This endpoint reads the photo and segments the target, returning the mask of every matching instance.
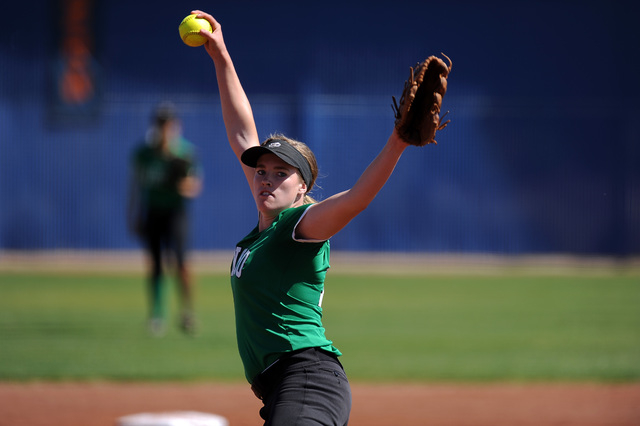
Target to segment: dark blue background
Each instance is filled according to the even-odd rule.
[[[390,180],[371,206],[331,241],[334,249],[449,252],[558,253],[629,255],[640,253],[640,58],[637,2],[627,1],[523,1],[263,2],[181,2],[161,0],[152,2],[98,2],[94,26],[96,69],[100,92],[88,115],[52,113],[51,78],[58,54],[55,2],[35,1],[25,5],[15,2],[2,7],[0,40],[0,249],[124,249],[138,246],[126,230],[125,209],[130,151],[145,133],[153,104],[169,98],[181,108],[185,136],[198,146],[205,170],[205,191],[193,205],[193,245],[198,249],[227,249],[254,226],[257,219],[250,193],[225,138],[213,65],[203,48],[188,48],[179,39],[177,26],[193,7],[208,10],[222,23],[225,39],[253,107],[261,139],[276,131],[307,142],[317,154],[322,174],[316,196],[321,198],[350,187],[385,142],[393,124],[390,95],[399,95],[410,65],[432,54],[446,53],[454,63],[443,108],[450,110],[451,125],[437,135],[438,145],[408,150]]]

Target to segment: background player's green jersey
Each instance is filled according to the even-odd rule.
[[[342,355],[325,336],[325,331],[322,325],[322,311],[321,304],[324,291],[324,279],[329,265],[330,241],[302,241],[294,239],[294,229],[310,205],[284,210],[268,228],[259,233],[257,227],[237,244],[231,270],[231,282],[234,299],[238,347],[245,369],[245,374],[249,382],[284,353],[304,348],[318,347],[338,355]]]
[[[183,138],[179,138],[169,144],[169,151],[164,151],[155,146],[146,143],[142,145],[133,153],[133,166],[141,193],[141,202],[147,209],[156,210],[182,210],[185,200],[179,193],[177,186],[180,179],[190,175],[198,174],[195,156],[195,150],[192,144]]]

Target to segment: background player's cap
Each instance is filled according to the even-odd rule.
[[[274,139],[265,144],[247,149],[241,156],[241,161],[247,166],[255,168],[259,158],[262,154],[270,153],[274,154],[291,166],[296,167],[300,172],[305,183],[309,187],[312,180],[312,176],[311,168],[306,158],[299,151],[286,141],[281,139]]]
[[[170,121],[178,119],[178,112],[176,106],[172,102],[164,101],[157,105],[152,116],[152,122],[160,127]]]

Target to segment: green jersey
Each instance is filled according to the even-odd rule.
[[[188,175],[197,175],[198,173],[195,155],[195,149],[191,143],[181,137],[171,143],[167,152],[161,150],[155,146],[147,143],[140,146],[133,154],[133,166],[139,188],[141,192],[141,202],[148,210],[180,210],[184,208],[185,199],[178,192],[178,181]]]
[[[302,241],[295,238],[295,228],[310,205],[284,210],[268,228],[259,233],[257,227],[237,244],[231,270],[231,283],[234,300],[238,349],[244,365],[246,377],[251,383],[254,377],[285,353],[303,348],[318,347],[338,355],[342,355],[326,337],[322,322],[322,301],[326,271],[329,267],[329,241]]]

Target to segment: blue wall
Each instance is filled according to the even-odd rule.
[[[181,19],[195,6],[210,10],[222,24],[226,41],[244,86],[252,102],[261,139],[277,130],[308,143],[317,154],[321,170],[319,199],[349,187],[381,148],[392,128],[391,95],[399,95],[410,66],[429,55],[445,52],[454,63],[444,104],[453,123],[438,135],[439,145],[408,150],[388,184],[368,209],[332,240],[333,249],[456,252],[613,254],[640,254],[640,58],[637,2],[554,1],[344,2],[183,2],[159,0],[152,2],[97,2],[93,27],[95,72],[100,94],[85,112],[58,111],[52,106],[50,84],[59,51],[55,2],[34,1],[26,8],[16,2],[2,7],[0,44],[0,249],[125,249],[139,246],[125,228],[125,206],[130,151],[145,133],[152,106],[163,99],[173,100],[182,112],[185,136],[198,146],[205,170],[205,191],[192,205],[193,246],[198,249],[228,249],[256,223],[255,207],[240,170],[226,142],[212,63],[202,48],[189,48],[181,43],[176,29]]]

